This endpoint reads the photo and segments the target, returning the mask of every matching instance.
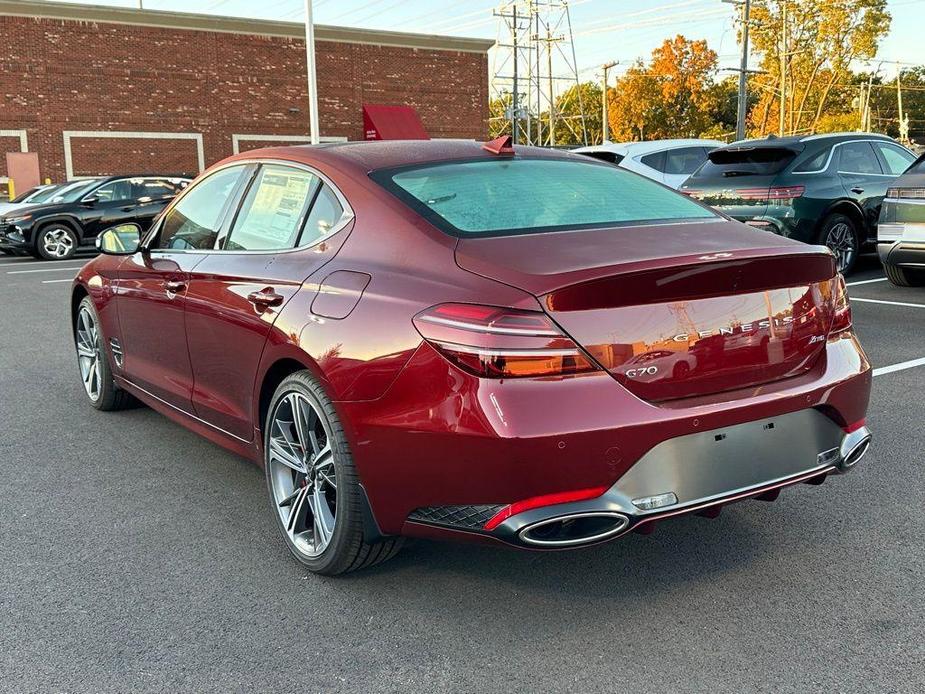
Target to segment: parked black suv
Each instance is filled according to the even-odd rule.
[[[49,201],[39,205],[18,208],[0,216],[0,249],[15,252],[28,253],[47,260],[63,260],[71,257],[80,246],[92,246],[98,233],[107,228],[121,223],[134,222],[146,229],[163,208],[190,182],[189,178],[178,176],[137,175],[104,177],[75,181],[61,187]]]
[[[864,133],[843,133],[741,141],[712,151],[708,159],[681,187],[682,192],[697,198],[738,220],[800,241],[828,246],[836,254],[839,270],[845,274],[851,271],[861,250],[873,247],[876,242],[876,225],[882,201],[889,186],[915,159],[915,155],[886,136]]]

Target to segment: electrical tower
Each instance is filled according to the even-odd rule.
[[[492,121],[507,120],[507,128],[501,128],[499,122],[493,122],[493,131],[511,132],[515,142],[543,146],[587,144],[586,106],[581,93],[568,0],[511,0],[502,4],[494,13],[499,20],[498,40],[493,58],[491,89],[492,99],[501,99],[506,107],[503,114],[495,114]]]

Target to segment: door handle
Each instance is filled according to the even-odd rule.
[[[175,294],[185,289],[187,284],[181,280],[168,280],[164,282],[165,290],[169,293]]]
[[[857,194],[861,194],[864,192],[864,188],[859,187],[855,187],[851,188],[851,192]]]
[[[248,294],[247,300],[259,308],[264,307],[272,307],[279,306],[283,301],[285,297],[275,292],[271,287],[266,289]]]
[[[120,208],[120,211],[127,212],[133,211],[136,208],[133,206],[128,206]]]

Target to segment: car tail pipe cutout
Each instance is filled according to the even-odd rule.
[[[855,466],[868,451],[872,440],[872,434],[865,424],[864,419],[859,422],[845,428],[846,435],[842,442],[839,452],[839,462],[837,467],[840,472],[847,472],[855,467]]]

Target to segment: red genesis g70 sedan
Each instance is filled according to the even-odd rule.
[[[831,473],[846,472],[862,457],[871,439],[864,420],[872,381],[869,363],[853,331],[845,285],[828,250],[752,229],[635,173],[586,157],[499,142],[395,141],[270,148],[234,156],[209,169],[172,202],[144,235],[132,224],[110,228],[98,240],[103,254],[85,265],[74,282],[71,307],[78,364],[87,395],[96,409],[115,410],[136,399],[265,468],[270,507],[290,552],[314,572],[336,575],[392,557],[405,536],[462,539],[534,549],[579,547],[650,529],[660,520],[683,512],[714,516],[722,505],[750,497],[771,500],[788,484],[821,482]]]

